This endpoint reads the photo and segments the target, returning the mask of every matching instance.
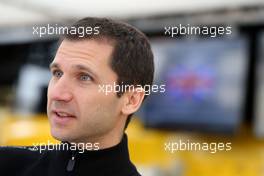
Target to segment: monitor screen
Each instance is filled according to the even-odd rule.
[[[216,39],[170,40],[161,38],[151,40],[155,61],[155,73],[154,84],[159,86],[164,85],[166,91],[157,93],[152,92],[145,102],[141,112],[139,113],[146,127],[151,127],[175,129],[198,130],[202,131],[230,133],[234,132],[239,125],[243,114],[248,60],[247,57],[247,44],[245,39]]]

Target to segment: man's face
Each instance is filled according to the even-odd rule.
[[[74,41],[64,40],[60,46],[50,68],[53,75],[50,81],[48,89],[48,97],[47,112],[51,127],[51,132],[54,137],[59,140],[73,142],[82,142],[91,140],[102,137],[103,135],[108,134],[115,130],[122,119],[120,115],[121,103],[122,98],[118,98],[114,92],[112,92],[106,95],[102,92],[99,91],[99,85],[113,85],[113,83],[117,81],[117,76],[114,71],[110,68],[110,64],[111,54],[113,50],[113,46],[107,42],[101,41],[90,40]]]

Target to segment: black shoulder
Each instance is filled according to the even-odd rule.
[[[36,148],[30,147],[0,147],[0,161],[4,159],[9,160],[14,160],[31,159],[31,158],[33,159],[39,156],[40,154]]]
[[[19,175],[18,173],[24,169],[29,165],[39,159],[40,154],[38,151],[31,147],[0,147],[0,171],[1,173],[5,173],[8,175]]]

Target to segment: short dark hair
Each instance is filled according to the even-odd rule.
[[[99,40],[101,39],[113,42],[114,46],[110,65],[112,69],[118,76],[117,84],[121,85],[139,85],[143,87],[146,85],[152,85],[153,81],[154,73],[154,66],[153,55],[150,44],[146,36],[140,31],[134,27],[126,23],[121,22],[106,18],[98,18],[88,17],[80,20],[71,26],[77,28],[82,27],[86,28],[88,27],[94,29],[95,27],[99,27],[99,34],[85,34],[81,38],[78,33],[74,34],[69,33],[65,35],[65,38],[69,40],[75,40],[92,39]],[[125,130],[126,129],[131,119],[132,114],[130,114],[127,119],[125,126]],[[123,92],[118,92],[116,96],[121,97]],[[147,95],[143,98],[145,99]]]

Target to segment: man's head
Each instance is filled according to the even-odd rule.
[[[79,21],[72,26],[76,28],[81,27],[97,28],[100,34],[86,34],[82,37],[77,34],[67,34],[62,42],[52,63],[50,68],[53,75],[48,87],[48,100],[47,111],[51,127],[51,131],[53,136],[58,139],[73,142],[83,142],[87,141],[96,142],[102,141],[108,138],[112,139],[121,137],[124,129],[128,123],[132,114],[139,108],[145,96],[144,91],[137,89],[133,89],[133,91],[123,91],[117,92],[113,91],[107,94],[99,90],[99,88],[107,85],[112,86],[115,84],[122,85],[139,85],[143,87],[152,84],[154,71],[153,56],[150,45],[145,35],[136,29],[126,24],[103,18],[86,18]]]

